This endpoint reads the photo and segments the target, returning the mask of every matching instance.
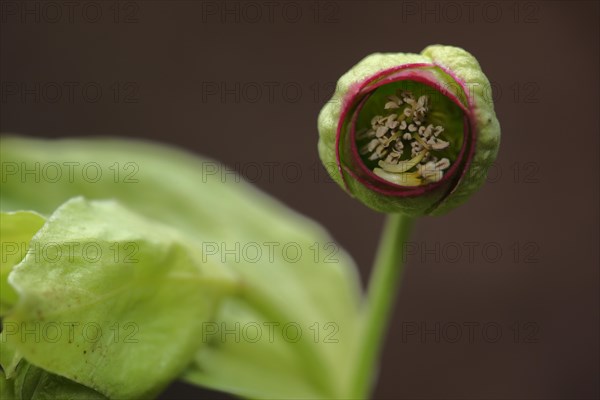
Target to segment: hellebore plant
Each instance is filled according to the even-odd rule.
[[[213,172],[217,163],[162,146],[142,142],[109,139],[48,141],[11,137],[0,138],[2,170],[0,198],[0,319],[0,398],[4,399],[153,399],[174,379],[248,398],[357,399],[369,397],[380,348],[401,271],[402,246],[415,216],[441,214],[460,204],[480,186],[499,146],[499,127],[491,104],[483,95],[490,87],[476,60],[462,49],[432,45],[421,54],[378,54],[369,56],[341,78],[336,92],[319,117],[319,153],[333,178],[349,193],[373,209],[390,214],[365,301],[362,297],[354,263],[344,251],[336,251],[334,259],[317,255],[331,245],[331,238],[319,225],[299,215],[240,180],[223,181],[219,174],[206,174],[208,164]],[[264,244],[270,251],[258,260],[255,256],[228,257],[213,250],[221,245],[230,249],[237,244]],[[292,244],[297,256],[273,249]]]

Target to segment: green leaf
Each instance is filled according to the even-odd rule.
[[[51,374],[26,362],[22,362],[17,369],[17,375],[14,380],[4,382],[7,386],[7,395],[6,400],[12,399],[19,400],[52,400],[56,399],[65,400],[106,400],[106,397],[91,389],[62,377]],[[1,398],[5,400],[5,396]]]
[[[12,137],[1,139],[0,155],[9,168],[4,168],[0,204],[3,209],[27,208],[49,213],[69,198],[80,195],[93,199],[113,199],[150,220],[158,221],[175,229],[198,251],[198,258],[189,262],[215,263],[234,273],[240,284],[239,289],[224,300],[215,319],[194,321],[193,313],[182,311],[176,325],[164,329],[167,335],[190,324],[202,323],[198,347],[188,355],[195,360],[188,367],[184,380],[247,397],[268,398],[347,398],[349,367],[356,354],[356,335],[359,323],[360,290],[353,262],[320,226],[253,188],[219,164],[181,151],[137,141],[108,140],[30,140]],[[75,213],[63,220],[91,228],[90,239],[102,234],[93,227],[100,222],[85,213]],[[124,375],[129,368],[148,370],[150,364],[144,355],[118,368]],[[128,226],[131,219],[102,214],[113,222],[115,234]],[[162,347],[147,347],[144,352],[159,354],[167,363],[172,355],[163,353]],[[154,317],[158,323],[173,311],[165,306],[156,310]],[[58,178],[47,171],[62,165],[62,173]],[[192,296],[175,287],[174,291],[179,298]],[[48,295],[40,293],[37,300],[30,303],[29,310]],[[252,330],[261,327],[261,337],[255,341]],[[295,329],[297,325],[303,331],[296,342]],[[112,282],[123,278],[115,271]],[[62,238],[65,232],[57,233],[55,240]],[[144,232],[157,230],[149,225]],[[143,234],[134,240],[146,240]],[[131,379],[131,386],[140,383]],[[61,360],[64,354],[54,354]],[[270,340],[271,326],[274,340]],[[257,258],[257,247],[262,253]]]
[[[14,380],[10,380],[6,378],[4,373],[0,371],[0,399],[5,400],[14,400]]]
[[[146,398],[154,395],[178,375],[188,365],[199,346],[203,322],[211,320],[221,297],[233,288],[234,280],[225,268],[213,263],[201,263],[200,253],[176,231],[131,212],[113,201],[89,202],[76,197],[59,208],[31,241],[31,249],[20,264],[15,267],[8,279],[20,295],[19,301],[3,322],[5,331],[2,337],[9,346],[15,346],[25,359],[50,372],[55,373],[115,398]]]

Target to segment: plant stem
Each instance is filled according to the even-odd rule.
[[[359,354],[352,382],[353,387],[351,392],[356,399],[365,399],[369,397],[371,391],[379,357],[385,339],[385,335],[392,312],[403,269],[403,256],[404,244],[408,238],[415,219],[399,214],[389,214],[381,238],[368,288],[363,319],[362,334],[359,340]]]

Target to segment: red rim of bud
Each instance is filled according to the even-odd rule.
[[[337,125],[336,138],[336,158],[337,166],[345,184],[346,189],[350,191],[347,174],[369,189],[384,195],[398,197],[409,197],[418,196],[437,189],[443,186],[448,186],[447,197],[463,178],[468,170],[474,155],[477,132],[477,127],[473,113],[474,107],[472,98],[467,90],[465,83],[449,70],[438,64],[430,63],[407,64],[384,70],[359,82],[352,85],[342,100],[342,111]],[[459,107],[463,112],[464,123],[462,146],[456,158],[441,180],[418,186],[402,186],[388,181],[378,176],[365,165],[359,153],[356,141],[356,122],[364,104],[378,87],[403,80],[417,82],[428,86],[447,98]],[[430,70],[436,68],[440,70],[451,78],[465,95],[468,105],[463,104],[451,91],[444,87]],[[351,159],[342,164],[341,153],[350,154]]]

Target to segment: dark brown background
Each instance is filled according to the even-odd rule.
[[[412,243],[427,252],[411,255],[388,340],[376,397],[395,399],[590,399],[599,397],[598,208],[598,36],[598,2],[543,2],[339,1],[266,3],[187,1],[85,2],[70,16],[67,4],[58,1],[54,10],[43,2],[2,2],[1,76],[2,84],[1,130],[44,137],[110,135],[147,138],[178,145],[223,161],[250,175],[257,185],[294,208],[321,222],[358,261],[366,278],[384,218],[352,200],[324,177],[316,153],[318,111],[331,92],[333,81],[363,57],[375,51],[416,52],[431,43],[456,44],[474,53],[495,86],[496,107],[503,135],[499,158],[489,183],[464,206],[445,217],[419,219]],[[173,386],[164,398],[218,396],[180,384]],[[433,330],[439,322],[439,344],[433,333],[402,338],[403,328],[416,324]],[[481,332],[484,325],[502,327],[502,335],[494,343]],[[462,326],[462,337],[453,344],[453,324]],[[479,324],[471,344],[466,324]],[[276,163],[274,180],[266,174],[270,162]],[[72,99],[66,92],[67,81],[76,85]],[[102,96],[95,102],[93,88],[101,88]],[[212,96],[214,87],[230,91]],[[522,335],[516,340],[513,335],[517,325]],[[23,92],[23,86],[34,90],[34,95]],[[64,88],[57,96],[53,84]],[[469,257],[468,246],[474,246],[473,258]],[[255,175],[258,164],[263,176]],[[296,182],[297,167],[302,175]]]

